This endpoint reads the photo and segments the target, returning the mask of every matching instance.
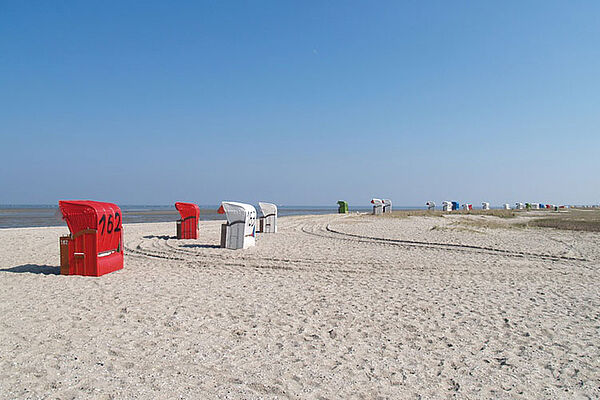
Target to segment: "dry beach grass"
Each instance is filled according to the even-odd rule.
[[[528,224],[531,226],[551,228],[564,230],[600,232],[600,210],[595,209],[589,210],[578,210],[576,209],[565,212],[555,213],[543,218],[535,219]]]
[[[403,218],[413,216],[437,216],[442,217],[446,215],[474,215],[493,216],[501,218],[512,218],[520,214],[522,212],[515,210],[505,210],[493,209],[491,210],[468,210],[470,211],[461,210],[449,212],[445,212],[440,210],[399,210],[383,215],[384,217]]]
[[[126,269],[98,278],[58,275],[58,238],[67,228],[0,229],[0,315],[0,398],[132,398],[155,399],[188,398],[409,398],[600,398],[599,289],[600,233],[531,227],[530,223],[546,214],[520,213],[509,218],[480,215],[421,215],[385,218],[362,215],[329,215],[280,218],[280,233],[259,235],[256,247],[241,252],[218,248],[219,221],[201,223],[201,240],[174,240],[175,223],[125,224]]]
[[[460,225],[483,228],[549,228],[561,230],[574,231],[600,232],[600,210],[575,210],[565,210],[557,212],[547,211],[532,211],[528,212],[508,211],[503,213],[497,210],[489,214],[485,211],[463,213],[462,215],[475,215],[486,216],[486,218],[463,218],[455,223]],[[515,221],[503,221],[496,218],[490,218],[488,217],[511,218],[518,216],[522,217]]]

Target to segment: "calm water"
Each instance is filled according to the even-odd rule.
[[[59,226],[66,226],[56,205],[0,205],[0,228]],[[151,206],[128,205],[120,207],[123,212],[123,223],[173,222],[179,219],[179,214],[173,206]],[[337,212],[337,206],[326,207],[314,206],[282,206],[277,208],[279,216],[294,215],[327,214]],[[223,215],[217,213],[218,205],[201,205],[200,220],[221,220],[225,219]],[[365,212],[370,211],[371,207],[351,207],[351,212],[358,211]]]

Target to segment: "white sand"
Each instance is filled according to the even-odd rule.
[[[256,248],[235,251],[218,248],[220,222],[201,222],[201,239],[181,241],[167,237],[175,234],[175,223],[125,225],[126,269],[98,278],[57,275],[59,259],[58,237],[68,232],[67,228],[0,229],[0,398],[132,398],[155,399],[188,398],[485,398],[600,398],[600,234],[537,229],[469,228],[456,224],[457,218],[384,218],[331,215],[279,218],[279,233],[259,235]]]

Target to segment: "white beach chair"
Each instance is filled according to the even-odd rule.
[[[381,215],[383,212],[383,200],[375,198],[374,197],[371,201],[371,202],[373,205],[373,215]]]
[[[383,208],[382,212],[385,213],[391,213],[392,211],[392,201],[389,199],[384,199],[382,200],[383,204]]]
[[[442,210],[445,211],[452,211],[452,202],[448,201],[444,201],[443,203],[442,201]]]
[[[488,202],[482,202],[482,210],[490,210],[490,203]]]
[[[226,213],[227,223],[222,225],[221,230],[221,247],[232,249],[244,249],[255,245],[256,219],[256,209],[251,205],[242,203],[223,201],[218,213]]]
[[[259,232],[270,233],[277,233],[277,206],[271,203],[259,202],[259,206],[261,214],[259,221]]]

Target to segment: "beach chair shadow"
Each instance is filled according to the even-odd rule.
[[[177,239],[177,237],[176,236],[162,235],[146,235],[148,236],[143,236],[143,238],[148,239],[159,239],[166,240],[173,239]]]
[[[8,268],[0,268],[0,272],[25,273],[29,273],[49,275],[60,275],[60,267],[58,266],[45,265],[29,264],[22,265]]]

